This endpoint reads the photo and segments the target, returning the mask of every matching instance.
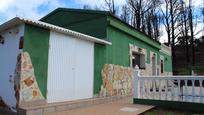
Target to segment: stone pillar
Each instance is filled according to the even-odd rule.
[[[14,82],[15,95],[17,102],[17,109],[20,106],[28,106],[25,104],[32,102],[32,105],[36,103],[35,102],[43,101],[44,104],[45,100],[38,86],[35,76],[34,70],[30,56],[27,52],[23,52],[18,55],[18,56],[15,73]]]

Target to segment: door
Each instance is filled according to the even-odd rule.
[[[78,38],[74,38],[71,36],[69,36],[53,32],[51,32],[50,37],[49,62],[48,60],[48,79],[47,90],[48,88],[47,95],[47,101],[48,103],[57,102],[68,101],[87,98],[91,98],[93,95],[93,43],[86,41],[81,40]]]

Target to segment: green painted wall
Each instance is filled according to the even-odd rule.
[[[50,33],[49,30],[48,30],[34,26],[26,24],[25,25],[24,42],[24,46],[23,50],[29,53],[32,61],[32,63],[34,67],[34,72],[40,89],[44,97],[46,97],[47,87],[47,81],[48,63],[48,55],[49,41],[49,37]]]
[[[94,93],[97,94],[98,94],[100,90],[100,86],[102,85],[102,80],[101,71],[103,67],[104,64],[112,64],[121,65],[127,67],[131,66],[130,65],[129,44],[132,44],[137,46],[141,48],[147,49],[147,56],[146,63],[150,63],[150,51],[157,53],[158,57],[159,56],[159,49],[157,49],[132,36],[125,33],[111,26],[108,26],[107,29],[107,35],[110,40],[111,40],[112,44],[113,45],[105,45],[107,46],[101,45],[95,45],[95,58],[94,62],[95,62],[94,81]],[[158,59],[160,58],[156,58]]]
[[[164,53],[160,52],[160,55],[164,56],[164,72],[172,72],[172,57]]]
[[[131,26],[130,26],[127,24],[121,21],[120,21],[114,17],[112,16],[108,16],[107,19],[110,25],[126,33],[127,34],[128,34],[135,37],[135,38],[140,40],[158,49],[160,49],[160,43],[155,41],[156,40],[151,39],[150,37],[143,33],[139,31],[136,31],[135,28],[134,28]]]

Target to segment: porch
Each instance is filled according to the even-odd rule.
[[[204,106],[204,76],[142,76],[142,77],[137,74],[135,74],[134,79],[134,103],[137,104],[153,105],[164,108],[171,109],[177,109],[187,111],[204,112],[203,108]]]

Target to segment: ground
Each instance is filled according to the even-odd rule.
[[[170,110],[158,108],[154,108],[154,106],[152,106],[133,104],[132,99],[133,98],[126,98],[128,99],[123,99],[118,101],[102,104],[85,107],[75,109],[64,111],[59,112],[55,113],[48,113],[43,115],[139,115],[137,114],[146,115],[204,115],[204,113],[196,113],[184,111],[174,110]],[[0,110],[0,115],[16,115],[14,114],[9,114],[5,112]]]

